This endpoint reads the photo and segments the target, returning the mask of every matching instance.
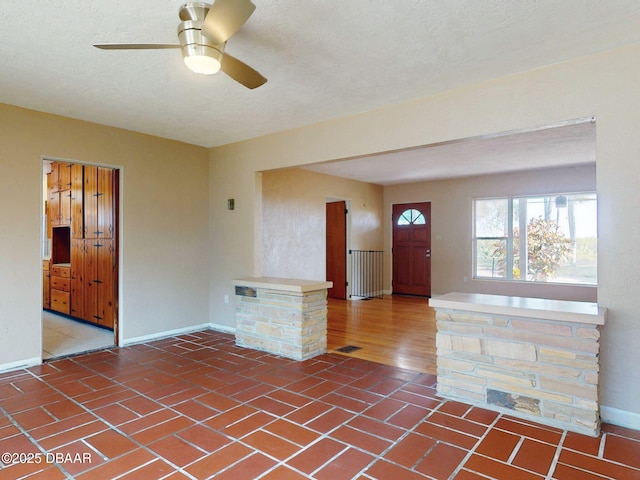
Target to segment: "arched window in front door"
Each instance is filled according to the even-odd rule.
[[[424,215],[420,211],[416,209],[407,209],[400,215],[397,221],[397,225],[424,225],[426,222]]]

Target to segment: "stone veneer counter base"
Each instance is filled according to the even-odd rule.
[[[332,282],[264,277],[234,280],[236,299],[236,345],[251,348],[298,360],[305,360],[326,352],[327,320],[327,289],[333,286]]]
[[[437,330],[436,334],[438,394],[443,397],[490,408],[518,417],[560,428],[595,436],[599,434],[600,426],[598,386],[599,382],[599,327],[605,323],[606,310],[593,303],[478,294],[452,293],[430,299],[430,306],[436,309]]]

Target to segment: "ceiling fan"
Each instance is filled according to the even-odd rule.
[[[266,83],[267,79],[251,67],[225,52],[226,41],[239,30],[252,14],[256,7],[250,0],[216,0],[213,4],[198,2],[187,3],[180,7],[179,16],[182,21],[178,27],[178,34],[179,44],[94,44],[94,47],[107,50],[158,49],[181,48],[186,66],[196,73],[205,74],[213,74],[221,70],[229,76],[249,89],[254,89]]]

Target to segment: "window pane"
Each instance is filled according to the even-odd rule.
[[[555,282],[587,284],[597,284],[597,202],[595,194],[584,194],[580,195],[567,195],[558,202],[554,198],[554,212],[559,228],[570,242],[570,251],[559,263],[555,275],[547,281]]]
[[[504,199],[475,200],[475,210],[476,276],[487,278],[501,278],[518,281],[548,282],[578,284],[597,284],[597,198],[595,193],[580,193]],[[511,200],[513,215],[511,221],[513,228],[509,233],[508,211]]]
[[[489,199],[485,200],[477,200],[475,203],[475,237],[503,237],[507,236],[508,226],[507,218],[508,214],[508,199]]]
[[[426,223],[424,215],[418,210],[414,209],[408,209],[403,212],[400,216],[397,222],[398,225],[412,225],[410,224],[422,225]]]
[[[476,267],[475,276],[489,278],[506,278],[506,264],[507,240],[483,239],[476,240]]]
[[[540,282],[579,283],[595,284],[597,280],[596,255],[597,235],[597,218],[595,193],[582,195],[562,195],[532,198],[527,198],[527,280]],[[578,255],[578,245],[580,245],[580,255]]]
[[[425,218],[423,214],[419,211],[414,209],[411,210],[412,214],[412,224],[420,225],[424,225],[425,223]]]

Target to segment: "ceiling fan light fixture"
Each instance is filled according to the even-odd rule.
[[[221,70],[229,77],[249,89],[254,89],[266,83],[267,79],[258,72],[243,62],[228,54],[224,53],[227,40],[241,28],[255,10],[255,5],[249,0],[214,0],[213,4],[201,2],[189,2],[180,7],[179,16],[182,21],[178,26],[177,32],[179,44],[93,44],[97,48],[108,50],[136,50],[143,49],[148,50],[181,48],[184,64],[194,73],[206,75],[212,75]],[[202,30],[206,22],[206,33]]]
[[[217,73],[220,69],[223,55],[220,49],[202,34],[201,27],[203,22],[187,20],[181,23],[178,28],[178,35],[182,48],[184,62],[189,69],[195,73],[210,75]]]
[[[189,69],[195,73],[206,75],[211,75],[217,73],[221,67],[222,54],[217,49],[202,45],[188,45],[182,49],[184,62]]]
[[[210,9],[211,5],[210,3],[198,2],[190,2],[181,6],[179,12],[179,16],[181,20],[186,21],[198,21],[202,22],[205,18]]]

